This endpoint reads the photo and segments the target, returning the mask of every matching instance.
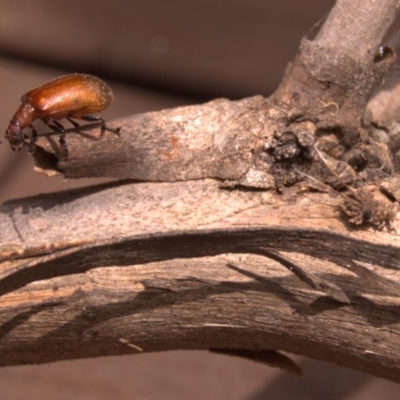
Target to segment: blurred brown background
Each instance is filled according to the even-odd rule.
[[[86,72],[95,74],[106,80],[114,90],[116,101],[104,115],[106,119],[201,102],[217,97],[236,99],[257,94],[268,96],[276,87],[288,62],[293,58],[301,37],[307,34],[314,24],[329,12],[335,0],[268,1],[264,0],[149,0],[143,1],[79,0],[0,0],[0,125],[5,129],[25,92],[59,75],[72,72]],[[305,377],[300,379],[256,363],[203,352],[180,352],[175,352],[63,362],[39,366],[12,367],[0,369],[0,400],[37,399],[119,399],[246,399],[250,400],[273,399],[398,399],[398,385],[322,362],[296,358],[304,369]],[[92,180],[63,182],[60,178],[47,178],[33,173],[31,159],[25,149],[14,154],[5,142],[0,148],[0,201],[100,182]],[[39,121],[36,126],[46,130]]]

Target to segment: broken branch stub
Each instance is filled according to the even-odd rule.
[[[68,157],[64,157],[54,136],[42,136],[37,143],[40,148],[34,155],[36,167],[46,173],[61,173],[67,178],[100,177],[127,178],[148,181],[175,181],[212,178],[235,180],[243,176],[253,163],[253,158],[260,132],[263,128],[265,118],[262,112],[266,103],[261,96],[234,102],[224,99],[215,100],[203,105],[183,107],[137,115],[116,121],[112,126],[121,125],[121,133],[119,137],[106,132],[100,137],[100,127],[79,133],[71,132],[66,137],[69,153]]]
[[[339,17],[349,6],[349,0],[340,0],[314,40],[303,39],[297,55],[276,92],[268,100],[259,96],[234,102],[222,99],[199,105],[138,115],[116,121],[114,126],[121,126],[120,138],[105,131],[101,136],[99,127],[89,131],[71,132],[66,136],[68,155],[63,154],[54,136],[45,135],[37,141],[38,148],[34,156],[37,170],[48,174],[61,173],[67,178],[98,177],[126,178],[143,181],[173,181],[213,178],[223,181],[225,186],[246,186],[251,188],[283,190],[309,176],[330,186],[336,180],[342,183],[333,187],[357,187],[344,196],[342,210],[350,222],[355,224],[372,223],[376,228],[391,223],[396,212],[391,199],[377,202],[372,190],[358,190],[361,185],[376,185],[378,189],[381,182],[394,171],[392,158],[385,143],[377,142],[372,134],[374,126],[366,116],[366,105],[372,93],[381,82],[394,62],[396,55],[388,48],[378,52],[376,46],[388,27],[373,21],[374,36],[355,49],[354,43],[355,37],[362,39],[365,30],[358,30],[344,43],[351,29],[352,15],[346,15],[341,31],[337,22]],[[389,1],[379,9],[382,20],[388,21],[396,14],[397,2]],[[367,1],[364,5],[370,12],[377,11],[375,2]],[[370,15],[362,15],[360,24],[367,23]],[[343,176],[343,164],[348,164],[347,171]],[[374,205],[366,209],[364,203]],[[320,157],[316,146],[324,156]],[[334,165],[327,168],[328,161]]]

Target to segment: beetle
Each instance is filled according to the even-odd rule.
[[[24,145],[28,146],[30,153],[34,152],[38,135],[32,124],[35,120],[40,119],[54,131],[61,133],[60,144],[64,146],[66,153],[65,132],[63,125],[56,120],[65,118],[77,128],[80,126],[74,119],[89,121],[98,121],[101,125],[102,132],[106,130],[116,134],[120,134],[120,128],[113,129],[106,126],[105,121],[100,117],[92,114],[105,110],[110,104],[113,99],[112,91],[104,81],[92,75],[75,73],[61,76],[50,81],[26,93],[21,99],[22,103],[11,120],[4,137],[9,141],[12,150],[21,149]],[[32,133],[30,137],[23,132],[25,128],[30,128]]]

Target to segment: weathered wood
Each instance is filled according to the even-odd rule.
[[[398,355],[400,266],[399,220],[394,210],[397,186],[385,198],[379,184],[394,168],[387,147],[373,138],[374,123],[363,117],[368,98],[395,59],[390,49],[374,56],[375,48],[395,14],[399,2],[391,0],[383,2],[364,1],[356,10],[348,0],[339,0],[336,7],[352,14],[348,18],[368,27],[368,20],[385,21],[384,26],[375,23],[374,36],[351,58],[345,41],[351,30],[351,23],[343,37],[332,20],[315,42],[305,41],[276,94],[268,100],[258,97],[235,102],[220,100],[203,105],[142,115],[114,122],[123,126],[122,137],[106,134],[98,140],[78,133],[67,135],[68,154],[60,153],[56,139],[41,136],[35,157],[42,171],[61,171],[66,177],[95,176],[128,177],[135,180],[169,181],[165,183],[122,182],[6,203],[1,207],[0,286],[1,365],[44,362],[62,359],[172,349],[214,349],[258,359],[280,359],[275,362],[295,371],[295,367],[269,350],[282,350],[330,361],[400,382],[400,359]],[[312,193],[297,184],[306,178],[317,179],[336,188],[342,186],[346,192]],[[338,41],[338,50],[322,46],[330,31]],[[388,229],[378,231],[366,222],[380,227],[386,221]],[[351,66],[359,73],[355,80],[350,79]],[[344,163],[347,175],[338,176]],[[358,13],[363,4],[368,12]],[[264,350],[258,358],[253,351]]]
[[[286,205],[282,198],[269,192],[225,191],[216,181],[108,185],[5,203],[1,209],[1,244],[0,305],[2,365],[43,362],[61,359],[136,352],[185,348],[278,349],[335,362],[398,381],[400,361],[396,352],[400,321],[397,317],[400,245],[398,235],[370,230],[349,231],[348,225],[336,217],[335,199],[325,198],[326,205],[313,204],[314,198],[321,199],[321,195],[305,195],[298,204]],[[350,304],[340,303],[302,282],[280,265],[266,257],[254,255],[261,248],[284,252],[294,263],[340,287],[350,299]],[[349,271],[351,260],[369,270],[373,277],[359,276]]]
[[[240,179],[253,165],[254,152],[265,124],[265,110],[267,101],[260,96],[235,102],[221,99],[198,106],[179,107],[174,109],[137,115],[117,121],[107,122],[110,127],[122,127],[120,136],[105,131],[102,135],[99,127],[80,133],[69,132],[66,138],[68,149],[68,156],[61,151],[56,135],[44,135],[37,143],[39,147],[34,156],[38,166],[42,166],[50,174],[57,172],[63,174],[66,178],[101,177],[127,178],[150,181],[169,181],[198,179],[210,177],[222,179]]]

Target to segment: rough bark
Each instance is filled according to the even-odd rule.
[[[340,0],[315,40],[303,39],[299,52],[275,94],[269,99],[256,97],[235,102],[220,100],[201,105],[135,116],[109,124],[123,127],[120,136],[96,130],[67,134],[67,153],[50,134],[40,138],[34,155],[38,172],[61,173],[67,177],[108,176],[160,183],[123,182],[11,202],[1,207],[0,325],[2,365],[53,361],[61,359],[175,349],[213,349],[264,361],[298,373],[297,368],[275,349],[327,360],[399,382],[400,360],[398,356],[400,264],[399,222],[396,218],[399,182],[395,175],[397,155],[390,152],[390,139],[380,140],[390,130],[366,110],[367,101],[396,59],[392,49],[376,49],[395,15],[399,1],[373,2]],[[349,21],[342,27],[337,21]]]
[[[175,349],[236,349],[259,350],[277,349],[327,360],[396,380],[400,363],[397,351],[400,322],[398,317],[399,265],[399,235],[371,230],[351,231],[346,223],[337,218],[335,200],[326,195],[324,206],[312,205],[319,194],[306,194],[298,203],[288,204],[282,197],[266,191],[255,192],[220,189],[218,182],[206,180],[195,182],[107,185],[6,203],[2,208],[2,262],[0,285],[2,339],[0,343],[2,365],[43,362],[69,358]],[[279,254],[306,272],[334,285],[347,296],[342,302],[335,300],[321,288],[317,289],[299,279],[280,264],[267,257],[271,254]]]

